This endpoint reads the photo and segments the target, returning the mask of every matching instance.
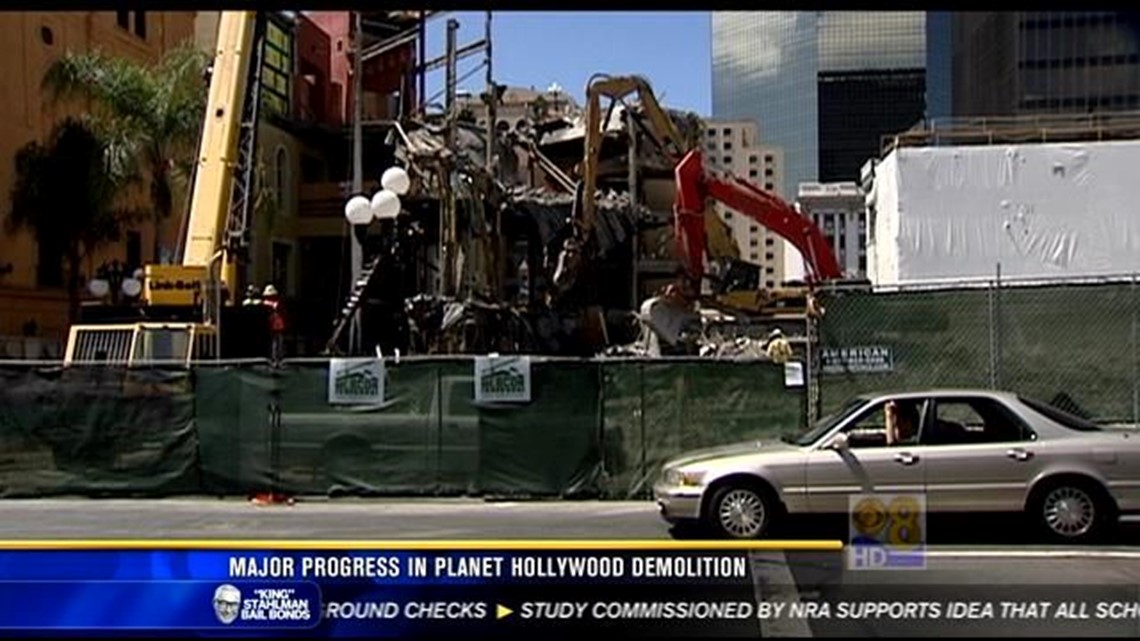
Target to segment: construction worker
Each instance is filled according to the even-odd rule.
[[[245,297],[242,303],[243,306],[254,306],[262,304],[259,291],[256,285],[252,285],[247,286]]]
[[[770,332],[765,350],[768,357],[774,362],[778,364],[783,364],[788,362],[793,356],[793,351],[789,341],[785,338],[781,329],[777,328]]]
[[[268,284],[262,292],[262,304],[269,309],[269,328],[271,340],[271,359],[275,364],[279,363],[283,357],[283,343],[286,326],[284,315],[278,292],[274,285]]]

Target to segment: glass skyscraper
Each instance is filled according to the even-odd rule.
[[[924,117],[925,105],[926,22],[924,12],[714,12],[712,16],[713,80],[713,116],[719,119],[756,120],[762,144],[783,147],[785,177],[779,192],[786,198],[794,198],[799,182],[857,181],[860,167],[867,159],[878,155],[881,136],[911,128]]]
[[[931,92],[930,115],[938,117],[1004,116],[1134,110],[1140,107],[1140,13],[1103,11],[1039,11],[1035,12],[961,12],[932,14],[928,27],[928,38],[932,45],[927,65]],[[946,45],[934,47],[935,41]]]

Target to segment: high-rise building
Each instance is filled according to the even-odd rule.
[[[927,61],[929,96],[929,116],[937,118],[1028,115],[1140,109],[1140,13],[1117,11],[1013,11],[1009,12],[931,12],[927,25]]]
[[[862,163],[879,153],[882,136],[910,128],[924,117],[925,105],[926,21],[924,12],[872,12],[834,11],[826,12],[715,12],[712,17],[713,81],[712,102],[713,118],[761,122],[765,143],[785,150],[784,180],[780,193],[796,194],[799,183],[857,181]]]
[[[780,196],[783,168],[783,153],[780,149],[759,144],[758,127],[754,121],[707,120],[703,140],[707,165],[712,169],[742,178]],[[784,244],[779,237],[750,217],[717,203],[715,207],[718,214],[728,225],[740,251],[741,259],[761,267],[761,282],[769,288],[778,286],[784,279]]]

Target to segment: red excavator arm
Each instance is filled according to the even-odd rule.
[[[703,277],[706,237],[704,212],[707,200],[711,198],[751,218],[792,243],[801,253],[809,272],[808,283],[841,279],[843,273],[831,248],[818,227],[783,200],[741,179],[722,179],[706,174],[700,150],[691,150],[675,168],[676,195],[675,204],[675,229],[678,255],[691,279],[698,285]]]

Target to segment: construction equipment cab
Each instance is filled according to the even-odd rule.
[[[251,347],[249,341],[238,339],[258,323],[253,318],[265,312],[236,305],[240,292],[237,266],[247,248],[262,59],[266,16],[257,12],[221,12],[197,164],[194,171],[190,209],[180,245],[182,255],[179,263],[145,265],[140,305],[126,306],[84,306],[80,323],[71,327],[63,364],[114,364],[177,363],[240,355]],[[222,340],[224,326],[228,340]]]

